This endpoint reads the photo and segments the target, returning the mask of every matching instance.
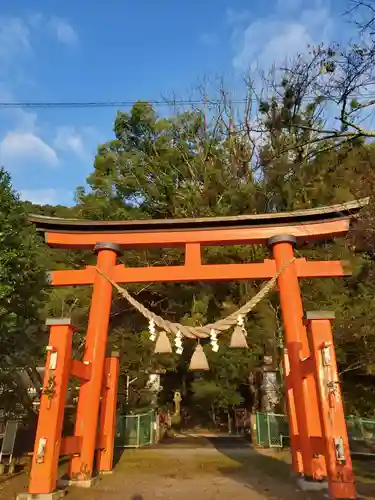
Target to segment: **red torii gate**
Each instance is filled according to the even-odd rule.
[[[368,201],[362,200],[334,206],[291,212],[232,217],[168,220],[119,221],[93,221],[30,216],[29,220],[44,234],[46,243],[54,248],[93,249],[97,255],[97,264],[81,270],[58,270],[50,273],[50,285],[55,286],[94,285],[87,332],[85,353],[82,361],[70,359],[73,328],[69,319],[49,319],[50,332],[44,386],[27,498],[59,497],[56,487],[58,460],[60,455],[70,455],[69,484],[88,487],[93,483],[96,457],[96,471],[103,472],[112,471],[118,371],[118,356],[105,357],[113,287],[95,268],[99,269],[114,281],[120,283],[175,281],[205,281],[269,279],[293,260],[295,242],[306,242],[345,236],[349,228],[350,220]],[[349,274],[341,261],[309,261],[298,257],[278,277],[278,283],[285,335],[285,377],[294,471],[308,480],[321,480],[327,477],[332,498],[353,500],[356,496],[342,403],[338,381],[331,327],[333,313],[311,312],[304,314],[298,278],[325,277],[342,277]],[[201,248],[208,245],[266,244],[272,249],[274,260],[245,264],[202,264]],[[181,266],[129,268],[115,262],[123,248],[170,247],[185,247],[185,264]],[[65,398],[69,376],[79,377],[82,381],[79,396],[74,436],[61,438]]]

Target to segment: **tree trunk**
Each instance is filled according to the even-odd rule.
[[[228,409],[227,413],[228,427],[228,433],[231,434],[232,434],[232,420],[230,415],[230,411]]]
[[[214,426],[216,426],[216,416],[215,407],[213,403],[211,406],[211,418]]]

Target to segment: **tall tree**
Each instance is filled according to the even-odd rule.
[[[33,226],[28,221],[27,216],[17,194],[13,191],[9,174],[4,169],[0,167],[0,299],[0,375],[2,382],[3,394],[7,394],[7,389],[17,390],[12,372],[27,365],[34,368],[41,355],[41,346],[46,343],[43,337],[44,327],[41,318],[41,310],[45,299],[46,271],[44,264],[45,249]]]
[[[168,118],[159,118],[149,103],[139,102],[127,113],[118,113],[114,125],[116,139],[100,146],[94,165],[94,171],[88,179],[89,190],[78,189],[79,210],[83,216],[91,218],[165,218],[231,215],[255,212],[257,203],[256,184],[253,173],[251,144],[239,139],[236,133],[229,134],[218,118],[208,125],[200,111],[177,114]],[[216,284],[189,283],[185,284],[154,284],[147,287],[132,288],[139,298],[155,312],[169,319],[195,325],[208,323],[232,312],[257,290],[257,283],[222,283]],[[253,247],[240,246],[232,248],[205,248],[203,259],[207,262],[246,262],[265,257],[264,249]],[[178,250],[164,251],[126,252],[126,265],[163,265],[183,263],[183,253]],[[132,320],[134,314],[127,309],[126,317],[119,315],[115,323],[121,323],[122,333],[116,327],[117,335],[126,335],[127,323],[132,322],[132,330],[142,331],[146,325],[143,319]],[[187,359],[182,357],[179,370],[183,366],[187,368]],[[119,301],[118,308],[124,308]]]

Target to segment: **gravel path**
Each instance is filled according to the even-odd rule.
[[[205,440],[194,438],[183,442],[179,440],[158,447],[139,450],[126,450],[119,459],[114,474],[102,477],[96,487],[86,490],[71,487],[65,500],[226,500],[321,500],[327,497],[321,494],[311,494],[303,493],[296,488],[295,481],[291,478],[289,465],[266,454],[251,450],[247,442],[240,440]],[[0,500],[14,500],[17,493],[26,489],[28,480],[24,474],[5,483],[0,483]]]

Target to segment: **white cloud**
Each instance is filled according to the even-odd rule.
[[[87,154],[85,147],[84,142],[83,136],[73,127],[63,126],[58,128],[56,137],[54,141],[55,147],[63,151],[73,152],[76,155],[81,158],[85,158]]]
[[[258,59],[262,67],[269,68],[273,64],[282,63],[286,58],[291,56],[300,50],[304,50],[313,41],[309,33],[304,26],[298,23],[289,23],[269,22],[266,26],[262,21],[258,21],[251,24],[244,33],[244,39],[242,48],[236,56],[234,60],[234,66],[238,69],[245,69],[252,64]],[[266,42],[264,35],[265,29],[269,35]]]
[[[34,13],[25,18],[10,16],[0,16],[0,62],[14,65],[15,63],[19,64],[18,57],[26,54],[32,52],[32,41],[35,36],[39,36],[49,31],[60,42],[65,45],[74,46],[78,41],[78,35],[70,23],[65,19],[57,17],[49,18],[40,13]]]
[[[51,188],[46,189],[21,189],[19,192],[21,199],[25,201],[29,201],[35,204],[42,205],[71,205],[74,200],[73,196],[73,192],[66,190],[62,190]]]
[[[76,43],[78,39],[77,34],[67,21],[57,17],[51,18],[39,13],[34,13],[23,18],[6,16],[0,17],[0,100],[6,102],[13,102],[18,100],[13,91],[13,76],[15,71],[19,71],[24,61],[24,56],[33,55],[33,44],[34,40],[47,32],[56,37],[61,43],[70,45]],[[4,131],[0,141],[0,162],[10,169],[27,165],[31,162],[35,162],[46,165],[53,166],[57,165],[59,161],[56,150],[42,138],[46,125],[40,123],[37,114],[20,108],[3,109],[3,120],[2,127]],[[83,155],[84,148],[77,137],[69,136],[69,145],[79,155]]]
[[[52,30],[54,34],[61,43],[72,46],[78,44],[78,36],[72,25],[67,21],[61,18],[55,17],[50,20],[50,25]]]
[[[57,132],[53,144],[55,148],[63,152],[72,153],[82,160],[85,161],[90,161],[96,149],[99,139],[97,131],[91,127],[83,127],[61,126],[57,128]]]
[[[8,123],[10,129],[14,128],[14,124],[20,125],[22,129],[26,126],[28,128],[32,126],[35,121],[35,113],[27,111],[25,111],[21,108],[16,108],[6,107],[1,110],[2,124]],[[10,103],[17,102],[14,93],[10,90],[10,86],[6,84],[6,82],[1,80],[1,73],[0,76],[0,101]],[[7,71],[9,66],[5,64],[4,66]]]
[[[235,35],[236,53],[233,59],[233,64],[236,69],[241,70],[258,67],[267,70],[274,64],[279,65],[289,58],[308,50],[307,45],[314,45],[326,40],[333,26],[328,8],[320,6],[319,0],[315,0],[310,8],[300,11],[289,16],[287,11],[282,15],[278,12],[272,15],[252,22],[238,35],[238,27],[235,28]],[[290,8],[293,2],[289,0]],[[297,0],[293,3],[297,6]]]
[[[30,161],[38,161],[48,165],[53,166],[58,163],[58,158],[54,149],[45,142],[37,135],[31,132],[11,131],[6,134],[0,144],[0,162],[8,168],[24,164]]]
[[[26,23],[22,19],[15,17],[0,17],[0,60],[2,63],[7,62],[16,57],[20,54],[31,49],[30,30]]]
[[[2,111],[3,124],[5,121],[10,124],[8,128],[12,130],[16,128],[19,131],[35,131],[37,127],[37,116],[35,112],[30,110],[26,110],[20,107],[14,108],[4,108]],[[12,103],[17,101],[13,92],[8,89],[5,85],[0,82],[0,101],[5,102]],[[4,120],[4,117],[8,118],[8,120]]]

